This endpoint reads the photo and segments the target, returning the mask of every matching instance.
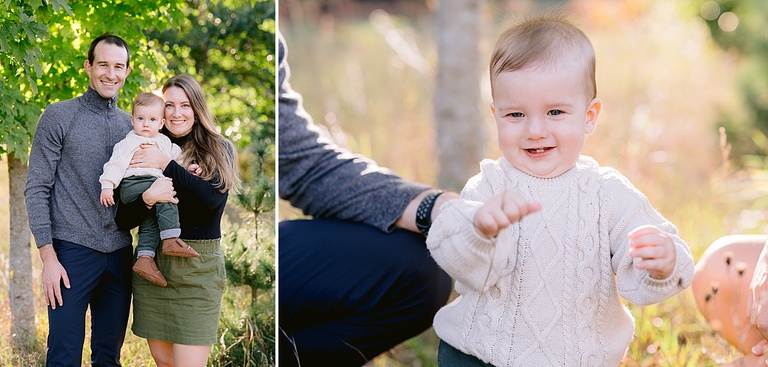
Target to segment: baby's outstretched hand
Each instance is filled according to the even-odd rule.
[[[100,199],[100,203],[106,207],[109,207],[114,205],[115,204],[113,196],[115,192],[111,189],[103,189],[101,190]]]
[[[651,225],[647,225],[638,227],[629,233],[629,244],[630,248],[629,255],[634,258],[638,258],[641,260],[635,264],[637,268],[647,270],[652,278],[657,279],[666,279],[673,273],[676,262],[676,249],[672,240],[667,234],[656,227]]]
[[[541,209],[541,204],[537,202],[529,203],[518,192],[506,191],[495,195],[488,200],[483,206],[478,209],[473,221],[474,225],[483,236],[490,238],[497,236],[500,231],[513,223],[517,222],[527,215],[535,212]]]

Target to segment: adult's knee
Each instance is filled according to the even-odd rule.
[[[174,367],[173,358],[173,356],[165,353],[153,351],[151,351],[151,355],[157,366],[158,367]]]
[[[707,292],[711,292],[713,287],[718,289],[720,285],[742,284],[744,277],[751,278],[756,260],[765,245],[768,235],[728,235],[717,239],[706,249],[696,264],[692,288],[694,294],[703,294]]]
[[[752,331],[748,316],[748,309],[750,294],[750,284],[757,260],[768,236],[758,235],[732,235],[719,238],[710,245],[697,263],[692,284],[692,291],[698,308],[708,323],[730,343],[745,353],[758,340],[762,339],[762,336]]]
[[[707,315],[709,307],[706,307],[713,297],[717,296],[721,289],[729,292],[745,274],[746,267],[744,262],[745,250],[752,247],[760,239],[754,236],[738,235],[730,235],[716,239],[705,251],[697,262],[691,287],[697,304],[702,312]]]
[[[146,340],[152,357],[158,367],[174,367],[174,362],[173,357],[174,353],[173,348],[173,344],[169,342],[154,340]]]

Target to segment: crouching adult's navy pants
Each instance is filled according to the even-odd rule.
[[[431,258],[422,236],[401,229],[388,234],[370,226],[334,220],[299,220],[280,222],[279,227],[279,366],[361,366],[368,360],[430,327],[435,313],[447,300],[451,290],[451,279]]]

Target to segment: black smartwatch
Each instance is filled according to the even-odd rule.
[[[435,203],[438,196],[440,196],[444,191],[440,190],[438,191],[434,191],[428,194],[423,198],[418,207],[416,214],[416,225],[420,232],[426,237],[432,224],[431,215]]]

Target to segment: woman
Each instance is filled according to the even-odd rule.
[[[239,181],[236,154],[233,144],[219,133],[199,83],[190,75],[179,75],[168,80],[162,88],[165,101],[165,125],[162,132],[169,136],[173,142],[181,147],[182,152],[178,160],[172,160],[155,147],[149,146],[135,153],[130,167],[154,167],[162,169],[166,178],[159,179],[142,196],[142,200],[121,206],[116,219],[120,227],[132,227],[148,214],[154,204],[161,201],[178,202],[181,230],[181,239],[199,253],[200,257],[189,258],[157,255],[156,263],[168,282],[167,287],[159,287],[139,276],[133,276],[133,333],[146,339],[153,358],[159,367],[174,366],[206,366],[212,343],[217,341],[217,331],[221,301],[225,285],[224,259],[220,246],[220,222],[230,190],[236,190]]]

